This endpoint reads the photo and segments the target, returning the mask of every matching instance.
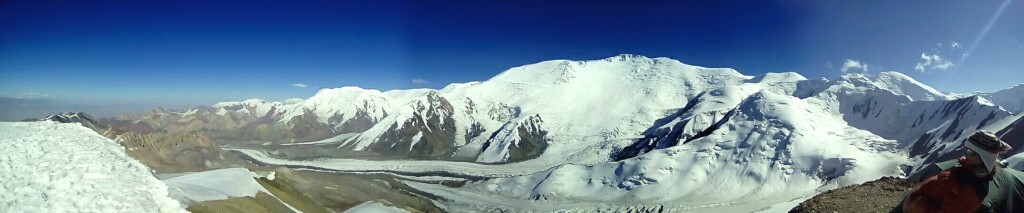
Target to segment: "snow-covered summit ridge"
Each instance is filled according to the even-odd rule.
[[[664,57],[649,58],[645,56],[628,54],[622,54],[617,56],[596,60],[585,60],[581,61],[565,60],[551,60],[515,67],[502,72],[484,82],[451,83],[440,91],[445,93],[490,82],[500,82],[538,86],[569,81],[579,78],[583,75],[622,74],[620,70],[614,68],[625,68],[629,71],[628,75],[617,75],[621,78],[631,78],[647,76],[700,78],[698,73],[710,72],[719,75],[740,77],[744,75],[733,69],[727,68],[709,68],[685,64],[677,60]],[[905,75],[897,72],[882,72],[872,79],[868,79],[876,86],[891,90],[898,94],[908,95],[916,100],[949,100],[949,96],[944,94]],[[401,96],[416,93],[421,94],[430,89],[422,89],[381,91],[372,89],[366,89],[354,86],[347,86],[338,88],[323,88],[303,102],[314,102],[318,104],[337,103],[330,100],[350,100],[356,97],[367,96],[382,96],[388,99],[409,99]],[[792,72],[768,73],[755,77],[745,76],[752,82],[796,82],[806,80],[802,75]],[[221,102],[212,106],[216,108],[241,105],[254,106],[264,104],[295,104],[295,100],[280,102],[272,102],[256,99],[251,99],[240,102]],[[672,72],[691,73],[680,75],[663,75]],[[853,77],[860,74],[848,74],[842,78]]]
[[[893,91],[898,94],[902,94],[910,97],[914,100],[921,100],[925,101],[938,100],[951,100],[953,98],[902,73],[896,72],[884,72],[879,73],[875,81],[880,87]]]
[[[605,83],[595,80],[608,79],[602,77],[610,75],[620,79],[661,77],[660,81],[673,81],[683,84],[703,80],[714,80],[703,77],[715,75],[747,78],[747,82],[768,84],[773,83],[797,83],[808,79],[796,72],[768,73],[757,76],[745,76],[731,68],[709,68],[685,64],[677,60],[663,57],[651,58],[639,55],[623,54],[603,59],[577,61],[569,60],[550,60],[516,67],[506,70],[483,82],[452,83],[437,91],[447,94],[456,93],[464,89],[490,83],[519,84],[540,87],[562,84],[579,79],[589,80],[593,84]],[[398,105],[406,103],[416,96],[424,94],[434,89],[419,89],[382,91],[351,86],[337,88],[325,88],[300,103],[296,100],[280,102],[270,102],[257,99],[251,99],[240,102],[222,102],[212,106],[216,108],[244,105],[254,107],[265,104],[280,105],[301,105],[309,108],[314,105],[337,105],[341,102],[357,99],[375,99],[379,102],[400,102],[391,104]],[[845,80],[862,80],[872,86],[889,90],[896,94],[909,96],[912,100],[952,100],[952,97],[899,72],[883,72],[873,76],[854,73],[843,75],[838,79]],[[325,116],[330,112],[318,111]]]
[[[1009,88],[991,93],[983,93],[977,94],[990,100],[995,104],[1002,107],[1008,111],[1017,114],[1024,112],[1024,84],[1019,84]]]
[[[597,60],[574,61],[570,60],[551,60],[512,68],[502,72],[487,81],[492,82],[520,83],[540,86],[555,83],[564,83],[588,75],[602,75],[617,74],[621,77],[659,76],[658,72],[716,72],[731,75],[741,76],[740,72],[727,68],[711,68],[689,65],[673,59],[663,57],[653,58],[637,55],[624,54],[616,56]],[[629,73],[621,73],[622,69]]]
[[[841,76],[835,81],[839,81],[843,84],[848,84],[853,87],[857,87],[861,90],[880,89],[888,91],[895,95],[906,96],[912,101],[952,100],[956,98],[945,94],[908,76],[902,73],[890,71],[891,72],[882,72],[875,75],[870,75],[859,73],[849,73]]]

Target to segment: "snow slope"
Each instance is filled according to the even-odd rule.
[[[77,123],[64,124],[48,121],[39,122],[0,122],[0,186],[0,211],[5,212],[122,212],[126,211],[143,212],[185,212],[178,202],[168,196],[167,186],[151,174],[149,169],[126,154],[120,145]]]
[[[409,212],[392,206],[387,206],[383,204],[376,202],[370,201],[366,202],[351,208],[345,211],[344,213],[404,213]]]
[[[743,102],[721,128],[710,135],[684,144],[653,151],[635,158],[590,166],[565,165],[537,174],[516,177],[491,179],[486,181],[467,184],[465,189],[525,200],[585,200],[628,204],[643,203],[686,203],[690,205],[705,205],[724,202],[775,199],[780,195],[806,195],[830,181],[841,186],[874,179],[883,175],[900,175],[897,165],[905,162],[905,156],[894,149],[897,142],[880,138],[867,132],[845,126],[843,121],[830,116],[799,99],[763,91],[752,95]]]
[[[170,194],[175,197],[179,197],[179,200],[184,200],[189,201],[186,203],[226,199],[232,197],[255,197],[258,192],[271,193],[252,178],[258,176],[244,168],[227,168],[222,169],[193,173],[163,180],[169,188]]]
[[[1024,84],[1019,84],[1010,88],[998,91],[991,93],[984,93],[978,94],[981,96],[992,101],[994,104],[1002,107],[1008,111],[1017,114],[1024,112]]]

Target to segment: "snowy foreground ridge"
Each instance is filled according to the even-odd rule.
[[[148,168],[125,154],[121,146],[108,139],[77,123],[66,124],[45,121],[43,122],[0,122],[0,193],[0,212],[185,212],[176,200],[168,197],[166,185],[151,174]]]

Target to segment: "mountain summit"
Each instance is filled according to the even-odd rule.
[[[1022,117],[1013,112],[1017,87],[995,93],[961,97],[949,96],[902,73],[884,72],[876,75],[846,74],[834,79],[808,79],[797,73],[768,73],[758,76],[746,76],[733,69],[692,66],[670,58],[652,58],[626,54],[598,60],[583,61],[555,60],[511,68],[486,81],[452,84],[440,90],[424,89],[381,91],[351,87],[324,89],[307,99],[278,102],[255,100],[222,103],[178,112],[154,111],[148,115],[111,119],[110,124],[134,131],[162,131],[204,134],[215,140],[260,147],[315,145],[328,150],[304,151],[300,148],[286,148],[269,155],[249,155],[256,159],[341,171],[354,169],[348,164],[318,164],[297,160],[319,157],[430,160],[428,166],[402,161],[402,166],[383,166],[369,170],[402,173],[447,168],[443,174],[490,178],[453,189],[419,188],[446,197],[463,196],[455,191],[505,199],[472,201],[448,199],[466,206],[494,206],[499,209],[522,207],[518,201],[541,200],[556,202],[578,201],[603,206],[612,201],[625,206],[674,203],[663,207],[684,209],[694,206],[728,203],[753,208],[807,197],[821,190],[873,180],[883,176],[908,176],[929,163],[952,158],[970,132],[981,130],[1008,132]],[[471,172],[451,168],[482,168]]]

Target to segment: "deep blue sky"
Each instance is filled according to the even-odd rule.
[[[511,67],[555,59],[591,60],[627,53],[672,58],[699,66],[734,68],[749,76],[770,72],[796,71],[810,78],[833,78],[845,72],[900,71],[945,92],[993,91],[1024,82],[1024,3],[998,0],[968,1],[724,1],[684,3],[673,1],[517,1],[505,3],[494,1],[234,1],[52,1],[0,0],[0,98],[5,111],[52,109],[37,106],[39,101],[54,109],[110,111],[166,106],[172,108],[251,98],[274,100],[309,97],[323,87],[357,86],[383,90],[426,87],[438,89],[449,83],[485,80]],[[842,69],[849,59],[868,66]],[[921,56],[942,58],[928,64]]]

